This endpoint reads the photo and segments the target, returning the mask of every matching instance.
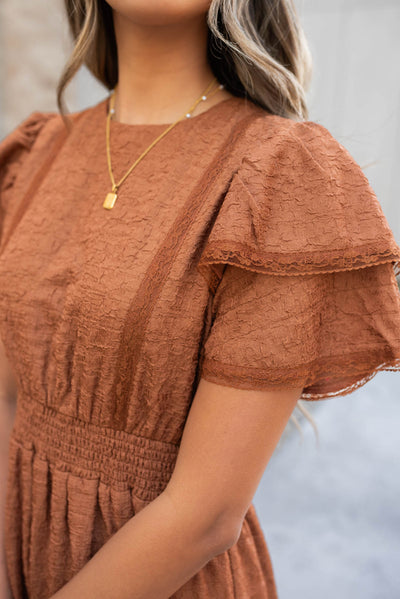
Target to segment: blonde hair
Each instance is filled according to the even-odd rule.
[[[308,112],[305,94],[311,78],[311,55],[292,0],[212,0],[207,14],[208,34],[207,55],[210,66],[217,79],[225,85],[226,90],[236,96],[247,97],[271,113],[293,119],[308,119]],[[65,88],[83,63],[98,81],[110,90],[114,88],[118,79],[117,50],[111,6],[104,0],[64,0],[69,26],[74,42],[73,50],[64,67],[57,86],[57,103],[61,114],[65,114],[63,96]]]
[[[295,8],[293,0],[212,0],[207,15],[208,32],[207,49],[207,59],[216,78],[231,94],[249,99],[270,113],[296,120],[304,120],[308,118],[306,94],[311,78],[312,64],[309,48]],[[64,67],[57,86],[57,106],[68,128],[63,97],[65,88],[79,69],[84,64],[98,81],[111,91],[118,82],[117,48],[111,6],[104,0],[64,0],[70,30],[74,43],[73,50]],[[311,423],[318,437],[315,421],[299,400],[296,406]],[[290,418],[301,433],[301,428],[296,417],[292,414]]]

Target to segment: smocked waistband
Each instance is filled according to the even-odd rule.
[[[88,423],[62,413],[37,401],[19,395],[11,438],[23,446],[32,450],[47,460],[55,467],[89,478],[98,478],[105,483],[125,487],[129,485],[142,492],[143,498],[159,493],[164,489],[172,474],[179,447],[173,444],[140,436],[136,434]]]

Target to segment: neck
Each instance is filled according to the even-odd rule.
[[[114,11],[114,25],[117,43],[118,57],[118,82],[115,103],[115,120],[126,123],[136,124],[173,122],[189,109],[214,78],[213,73],[208,64],[206,53],[207,35],[207,27],[205,18],[166,25],[139,25]],[[223,89],[218,91],[196,107],[193,114],[198,114],[231,95]],[[212,89],[217,89],[217,81]]]

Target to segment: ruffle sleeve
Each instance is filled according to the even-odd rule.
[[[212,382],[249,390],[269,390],[299,387],[303,389],[301,399],[313,400],[348,394],[365,383],[380,370],[400,370],[400,294],[396,276],[400,271],[400,251],[377,198],[361,168],[346,149],[322,125],[309,121],[295,123],[282,134],[266,140],[261,137],[255,140],[232,179],[199,257],[197,267],[208,283],[213,296],[211,326],[203,347],[201,375]]]
[[[34,143],[47,120],[57,113],[34,111],[24,119],[9,133],[0,142],[0,240],[1,236],[2,226],[11,194],[16,180],[23,167],[25,159],[33,147]]]

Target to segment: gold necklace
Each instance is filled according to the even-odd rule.
[[[209,91],[217,80],[214,77],[204,92],[195,102],[184,115],[167,127],[167,129],[157,137],[133,164],[127,172],[118,183],[116,183],[112,172],[110,151],[110,123],[111,115],[115,113],[114,105],[116,88],[111,93],[109,104],[109,109],[106,121],[106,143],[108,167],[112,185],[112,191],[107,194],[102,206],[106,209],[112,209],[116,201],[118,189],[123,182],[135,167],[157,142],[163,137],[176,125],[182,120],[192,116],[192,112],[200,101],[204,101],[213,95],[220,89],[224,88],[224,84],[218,84],[217,89],[208,95]]]

